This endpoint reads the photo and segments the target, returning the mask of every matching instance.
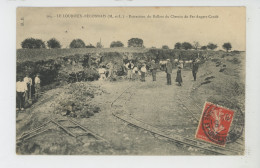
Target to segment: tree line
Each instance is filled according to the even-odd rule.
[[[27,49],[33,49],[46,48],[47,43],[47,47],[51,49],[60,48],[62,47],[60,43],[57,39],[53,38],[47,41],[46,45],[45,42],[40,39],[30,38],[28,38],[21,42],[21,47]],[[179,49],[188,50],[192,49],[199,50],[197,49],[204,50],[214,50],[218,48],[217,44],[211,43],[211,42],[206,45],[201,46],[198,41],[194,41],[192,44],[188,42],[179,42],[175,43],[174,48],[175,49]],[[82,39],[73,39],[68,47],[73,48],[103,48],[103,46],[101,42],[97,42],[96,46],[92,45],[93,44],[86,45]],[[144,47],[144,43],[142,39],[138,38],[132,38],[128,40],[127,47]],[[112,41],[110,45],[110,48],[119,47],[124,47],[124,44],[120,41]],[[227,52],[232,49],[232,46],[230,42],[229,42],[222,44],[222,48],[226,50]],[[164,45],[163,44],[162,49],[170,49],[168,45]],[[156,47],[151,47],[154,48]]]
[[[192,44],[188,42],[182,42],[184,43],[177,42],[174,47],[174,49],[182,49],[187,50],[192,49],[199,50],[197,49],[204,50],[214,50],[218,48],[218,45],[213,43],[211,43],[211,42],[206,45],[201,46],[199,43],[200,42],[194,41],[193,44]],[[232,49],[232,46],[230,42],[227,42],[222,45],[222,48],[226,50],[227,52]],[[163,48],[166,46],[161,47]]]

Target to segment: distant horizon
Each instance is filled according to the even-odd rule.
[[[188,50],[197,51],[222,51],[226,52],[226,50],[222,48],[221,49],[217,49],[219,48],[213,50],[209,49],[204,50],[200,49],[187,49],[189,50],[181,49],[170,48],[168,49],[157,48],[149,47],[111,47],[113,48],[107,47],[102,47],[101,49],[108,49],[125,48],[130,48],[143,49],[141,48],[146,49],[153,49],[170,50],[177,50],[190,51]],[[90,49],[94,50],[92,49],[96,50],[94,49],[99,49],[101,48],[94,47],[96,48],[85,48],[87,47],[79,48],[61,48],[63,47],[59,48],[51,48],[45,47],[47,48],[18,48],[15,50],[54,50],[71,49],[76,49],[74,50],[81,49],[87,49],[85,50]],[[246,50],[238,50],[232,49],[230,50],[229,51],[229,52],[234,51],[246,52]]]
[[[59,48],[62,49],[70,49],[69,45],[68,44],[65,48],[62,44],[59,40],[60,39],[58,39],[54,37],[50,38],[49,40],[54,38],[55,39],[60,42],[61,47]],[[213,42],[208,42],[211,43],[216,44],[218,47],[215,49],[213,50],[226,50],[222,48],[222,46],[224,43],[219,45]],[[85,44],[85,46],[87,46],[91,45],[95,47],[95,49],[96,47],[97,49],[96,44],[101,41],[98,41],[94,44],[90,43],[88,44],[87,45],[83,39],[81,39]],[[154,47],[158,49],[161,49],[163,45],[161,47],[149,46],[150,47],[145,46],[145,40],[141,39],[144,41],[144,48],[152,48]],[[43,41],[44,40],[40,39],[45,43],[46,47],[45,49],[54,49],[56,48],[51,48],[47,47],[47,43],[48,39],[47,41]],[[115,41],[119,41],[123,43],[124,45],[123,49],[124,48],[132,48],[127,46],[128,43],[124,44],[122,41],[118,40]],[[165,45],[169,47],[169,49],[175,49],[174,47],[177,42],[176,43],[172,45],[174,46],[172,47],[168,45]],[[201,45],[197,48],[201,48],[203,46],[207,46],[208,44],[208,43],[204,45]],[[106,47],[108,46],[104,46],[101,48],[111,48],[110,46]],[[183,41],[186,42],[187,42],[191,44],[192,46],[193,44],[193,42]],[[16,48],[19,49],[25,49],[27,48],[22,48],[20,44],[20,48]],[[121,47],[111,47],[114,48],[123,48]],[[234,50],[232,46],[231,50],[231,51]],[[244,50],[238,50],[241,51],[246,51]],[[184,42],[179,42],[179,43],[183,43]],[[88,48],[86,47],[81,47],[84,48]],[[139,48],[143,48],[141,47],[136,47]],[[34,37],[30,37],[28,38],[32,38]],[[71,41],[74,40],[73,38]],[[112,40],[111,44],[113,42]],[[133,37],[136,38],[138,37]],[[76,38],[79,39],[81,38]],[[211,49],[206,49],[209,50]],[[35,39],[37,39],[36,37]],[[227,41],[226,43],[228,43]],[[232,43],[230,44],[232,45]],[[56,49],[58,49],[57,47]],[[102,45],[102,42],[101,43]]]

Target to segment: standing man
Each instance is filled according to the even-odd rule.
[[[138,76],[138,72],[139,70],[137,66],[134,66],[133,71],[133,76],[134,80],[137,80],[139,75]]]
[[[144,82],[145,82],[145,73],[147,72],[146,65],[147,64],[143,64],[143,66],[141,68],[141,81]]]
[[[26,93],[27,89],[27,85],[23,80],[22,82],[22,78],[19,78],[17,82],[16,83],[16,110],[22,110],[22,111],[24,110],[25,100]]]
[[[35,98],[38,99],[40,91],[40,79],[38,74],[37,74],[34,81],[35,81]]]
[[[153,81],[156,81],[156,75],[157,67],[154,60],[152,60],[151,63],[151,68],[150,68],[152,72]]]
[[[167,79],[167,85],[171,85],[171,77],[172,69],[172,65],[170,61],[170,59],[167,59],[166,67]]]
[[[179,60],[179,64],[181,69],[185,68],[184,67],[184,61],[183,60]]]
[[[193,60],[192,67],[192,72],[194,80],[195,82],[196,80],[196,75],[198,71],[199,66],[197,61],[195,60]]]
[[[178,64],[178,68],[177,66],[178,70],[177,70],[176,83],[177,81],[180,87],[182,84],[182,79],[181,72],[181,68]]]
[[[107,69],[106,71],[105,66],[102,66],[102,67],[98,69],[98,71],[100,76],[99,80],[105,80],[106,78],[106,73]]]
[[[114,70],[112,62],[110,61],[107,65],[109,69],[108,70],[108,77],[106,78],[112,78],[113,76],[113,68]]]
[[[126,64],[127,72],[127,77],[130,81],[131,80],[133,75],[132,74],[132,73],[134,67],[134,63],[133,65],[132,61],[130,61]]]
[[[32,80],[29,76],[28,73],[25,78],[24,76],[24,82],[26,83],[27,87],[26,97],[26,101],[29,100],[31,100],[31,92]]]

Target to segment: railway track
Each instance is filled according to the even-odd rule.
[[[39,135],[43,133],[54,129],[54,125],[55,126],[59,128],[65,132],[67,134],[77,139],[78,140],[77,138],[84,136],[92,137],[95,141],[100,141],[109,142],[103,138],[89,129],[79,123],[74,120],[67,117],[60,117],[58,118],[49,118],[48,121],[37,127],[27,132],[25,132],[18,138],[16,142],[19,143],[20,143],[27,140]]]
[[[237,155],[242,154],[241,151],[234,149],[225,147],[225,148],[200,141],[194,138],[186,137],[183,135],[176,133],[171,132],[149,124],[141,120],[134,117],[130,114],[127,113],[124,106],[130,99],[133,94],[134,93],[130,91],[133,87],[134,86],[130,86],[121,93],[111,104],[111,109],[112,115],[124,122],[136,128],[142,129],[152,134],[160,136],[165,138],[175,143],[183,144],[200,149],[206,151],[221,155]],[[196,114],[190,110],[188,110],[192,115],[195,120],[198,121],[198,114]],[[189,109],[187,106],[185,108]]]

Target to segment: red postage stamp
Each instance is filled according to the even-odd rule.
[[[195,138],[202,140],[219,145],[224,147],[226,143],[226,139],[231,125],[234,113],[235,112],[231,110],[214,104],[209,102],[206,102],[203,110],[199,125],[196,133]]]

